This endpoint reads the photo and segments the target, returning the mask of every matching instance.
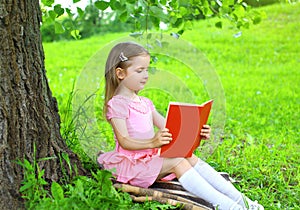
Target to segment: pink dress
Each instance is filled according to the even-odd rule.
[[[114,169],[114,174],[119,182],[125,183],[146,188],[153,184],[157,178],[162,167],[163,159],[159,157],[157,148],[140,150],[127,150],[122,148],[119,144],[115,135],[116,146],[114,151],[109,152],[102,154],[98,157],[98,162],[103,165],[105,169]],[[134,101],[128,98],[116,94],[108,103],[107,119],[118,118],[125,119],[129,136],[134,139],[148,139],[154,136],[154,130],[152,112],[155,108],[152,102],[148,99],[144,97],[139,97],[141,101]],[[169,176],[171,180],[175,176]]]

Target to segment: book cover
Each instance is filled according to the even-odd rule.
[[[170,158],[175,157],[191,157],[194,151],[200,144],[201,139],[200,134],[201,129],[207,122],[212,105],[213,101],[214,100],[210,100],[200,105],[184,103],[172,102],[169,103],[168,109],[166,117],[166,123],[165,127],[169,129],[169,131],[172,135],[173,140],[169,144],[161,146],[160,153],[160,157],[166,157]]]

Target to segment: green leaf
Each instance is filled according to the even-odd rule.
[[[54,6],[54,10],[57,15],[57,17],[58,17],[64,14],[64,10],[61,6],[61,4],[58,4]]]
[[[165,0],[160,0],[160,4],[165,5],[166,5],[167,1]]]
[[[70,33],[73,38],[76,39],[76,40],[81,38],[80,31],[78,30],[72,30]]]
[[[74,182],[75,184],[76,194],[77,192],[79,196],[82,196],[84,191],[84,189],[82,181],[79,179]]]
[[[24,164],[25,168],[29,171],[34,171],[35,169],[34,168],[32,164],[31,166],[31,163],[26,159],[24,159]]]
[[[187,29],[191,30],[193,27],[193,25],[191,21],[186,21],[184,24],[184,28]]]
[[[250,25],[250,23],[249,22],[245,22],[243,25],[244,28],[249,29]]]
[[[79,7],[77,7],[77,12],[81,18],[84,14],[84,11]]]
[[[234,14],[235,14],[239,17],[244,16],[245,12],[245,10],[243,6],[239,5],[235,5],[234,8]]]
[[[183,21],[183,19],[182,18],[178,18],[174,24],[173,25],[173,26],[178,28],[182,25]]]
[[[44,175],[45,171],[43,168],[42,170],[38,172],[38,179],[42,179],[43,175]],[[39,169],[38,168],[38,170],[39,170]]]
[[[31,182],[27,182],[25,185],[21,186],[19,190],[20,192],[24,192],[25,191],[33,186],[33,183]]]
[[[260,23],[261,22],[261,18],[259,17],[255,17],[253,20],[253,24],[255,25]]]
[[[119,1],[115,1],[114,4],[112,1],[110,5],[113,10],[117,10],[122,11],[123,9],[121,3]]]
[[[117,9],[114,7],[114,5],[116,1],[117,0],[111,0],[109,1],[111,9],[113,10]]]
[[[51,7],[54,2],[54,0],[42,0],[42,3],[46,6]]]
[[[63,158],[66,162],[69,168],[70,174],[71,176],[72,174],[72,168],[71,163],[69,157],[67,153],[63,152],[62,155]]]
[[[184,32],[184,30],[182,29],[176,32],[180,35],[182,35]]]
[[[82,1],[80,0],[73,0],[73,3],[76,3]]]
[[[125,22],[127,21],[127,16],[128,18],[127,13],[127,11],[124,11],[119,17],[120,21]]]
[[[66,8],[65,9],[69,17],[73,17],[74,15],[71,10],[72,9]]]
[[[174,9],[178,8],[178,6],[179,2],[176,0],[171,0],[169,3],[170,7],[174,8]]]
[[[52,182],[51,188],[51,192],[54,199],[56,200],[60,200],[64,199],[64,192],[61,186],[56,182]]]
[[[215,25],[217,28],[222,28],[222,22],[220,21],[218,22],[216,22]]]
[[[51,11],[48,11],[49,16],[52,20],[56,20],[55,19],[57,16],[56,12],[52,10],[50,10]]]
[[[109,2],[103,1],[97,1],[93,4],[100,10],[104,10],[108,8],[109,6]]]
[[[179,8],[181,16],[183,16],[187,14],[188,12],[188,11],[185,7],[181,7]]]
[[[55,32],[56,34],[60,34],[65,32],[65,30],[62,24],[56,21],[55,24]]]
[[[161,20],[159,21],[167,21],[168,19],[167,15],[163,12],[162,8],[155,6],[151,6],[150,9],[150,14],[155,17],[159,19]]]
[[[262,20],[263,19],[259,16],[255,16],[253,19],[253,24],[257,24],[261,22]]]
[[[40,158],[39,157],[38,162],[41,161],[45,161],[55,159],[58,157],[43,157],[45,158]]]
[[[150,19],[154,27],[159,28],[160,21],[161,19],[155,16],[150,16]]]

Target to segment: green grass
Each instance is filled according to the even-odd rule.
[[[266,12],[266,17],[260,25],[253,26],[248,30],[243,30],[241,36],[236,38],[232,36],[239,31],[226,28],[221,30],[214,28],[214,20],[196,23],[193,30],[185,33],[181,38],[190,42],[205,54],[214,67],[221,80],[226,97],[226,123],[224,136],[221,144],[207,160],[212,165],[218,170],[228,172],[241,183],[235,185],[251,198],[259,200],[267,209],[299,209],[300,188],[299,181],[299,152],[300,86],[300,42],[299,37],[300,3],[292,5],[280,4],[260,8]],[[79,75],[83,67],[93,55],[107,43],[127,34],[109,34],[107,35],[94,37],[85,40],[53,43],[45,43],[46,65],[48,79],[53,94],[58,100],[61,115],[67,112],[67,99],[71,92],[73,83]]]

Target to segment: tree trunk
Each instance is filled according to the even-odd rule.
[[[26,159],[32,162],[34,158],[34,144],[36,148],[36,158],[55,157],[51,160],[39,162],[40,169],[45,169],[44,179],[50,180],[58,180],[62,175],[61,165],[58,156],[61,152],[67,152],[70,156],[71,164],[76,164],[79,169],[82,169],[76,156],[68,150],[60,134],[60,120],[56,101],[53,97],[48,85],[44,63],[44,55],[40,33],[40,25],[42,18],[39,4],[39,0],[23,0],[19,1],[7,0],[0,0],[0,77],[0,186],[0,209],[22,209],[24,206],[19,191],[24,172],[22,167],[16,163],[16,161]]]

